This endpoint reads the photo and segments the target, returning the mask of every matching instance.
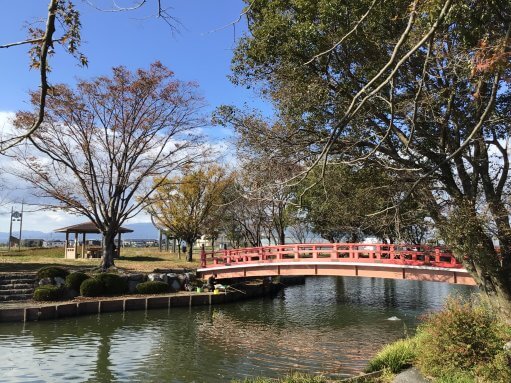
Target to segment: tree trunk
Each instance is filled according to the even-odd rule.
[[[488,303],[509,322],[511,318],[511,281],[509,275],[502,266],[502,261],[509,254],[504,254],[506,246],[502,247],[499,253],[493,243],[491,235],[486,232],[484,225],[479,218],[474,204],[461,201],[456,209],[440,227],[444,237],[451,247],[457,259],[461,262],[474,278],[482,293],[488,297]],[[507,238],[499,238],[501,242],[508,243]]]
[[[285,245],[285,230],[281,229],[279,229],[279,244],[281,245]]]
[[[187,260],[188,262],[192,262],[193,258],[193,241],[188,241],[186,242],[188,246],[187,253]]]
[[[111,267],[115,266],[114,262],[115,242],[116,232],[112,230],[107,230],[103,235],[103,244],[104,242],[103,252],[100,265],[100,268],[104,271],[108,270]]]

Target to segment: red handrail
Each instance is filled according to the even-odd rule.
[[[201,251],[201,268],[212,267],[260,263],[267,263],[288,261],[293,262],[305,262],[309,261],[320,262],[356,262],[380,264],[400,264],[416,266],[431,266],[445,268],[462,268],[461,264],[455,258],[452,253],[447,247],[440,246],[396,244],[338,243],[317,243],[313,244],[294,244],[232,249],[206,253]]]

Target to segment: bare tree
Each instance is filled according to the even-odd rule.
[[[263,230],[269,243],[284,244],[286,239],[286,230],[291,220],[291,203],[295,198],[294,190],[287,185],[286,181],[302,169],[296,158],[297,152],[287,156],[280,156],[277,160],[274,156],[274,152],[268,142],[276,136],[280,140],[285,138],[290,128],[282,121],[272,123],[254,115],[238,115],[234,109],[226,107],[221,107],[216,111],[214,121],[223,125],[231,126],[237,134],[236,140],[237,154],[240,164],[240,171],[238,172],[239,190],[243,199],[251,200],[262,209],[264,218],[261,222]]]
[[[173,78],[173,73],[159,62],[155,62],[148,70],[139,69],[134,74],[123,67],[114,67],[112,77],[99,77],[90,81],[80,81],[75,91],[64,85],[56,86],[48,97],[45,120],[37,131],[33,132],[30,138],[32,144],[43,156],[35,155],[30,147],[16,150],[15,154],[23,169],[16,174],[30,184],[38,196],[47,198],[46,206],[60,208],[86,216],[94,223],[104,236],[105,247],[101,263],[102,270],[113,266],[114,239],[122,222],[138,213],[147,203],[148,198],[159,184],[152,181],[156,178],[162,180],[173,172],[201,157],[198,137],[193,131],[204,122],[198,113],[203,104],[201,98],[197,96],[195,85],[178,81]],[[21,132],[30,128],[35,113],[19,112],[15,124]],[[38,109],[39,99],[34,96],[33,104]]]
[[[80,50],[82,41],[81,36],[81,24],[80,13],[76,5],[69,0],[49,0],[47,14],[43,25],[31,24],[28,29],[28,38],[19,41],[1,44],[0,49],[4,49],[23,46],[29,46],[29,53],[31,60],[30,68],[39,70],[38,113],[34,117],[29,128],[25,130],[22,134],[0,138],[0,154],[4,154],[9,149],[26,139],[41,126],[45,115],[46,100],[48,93],[52,88],[48,78],[49,68],[49,58],[55,54],[57,45],[61,46],[65,52],[75,57],[82,66],[88,66],[88,59]],[[178,21],[170,15],[162,0],[136,0],[130,5],[122,7],[112,0],[112,6],[106,9],[98,7],[93,0],[87,0],[83,2],[101,12],[118,12],[135,11],[152,2],[155,6],[153,15],[167,23],[173,30]]]

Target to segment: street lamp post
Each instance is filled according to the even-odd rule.
[[[20,232],[18,245],[18,249],[20,250],[21,244],[21,239],[22,223],[23,207],[23,203],[22,205],[22,212],[14,211],[13,207],[11,207],[10,224],[9,236],[8,243],[8,249],[10,252],[11,248],[12,230],[14,221],[19,221],[20,223]]]

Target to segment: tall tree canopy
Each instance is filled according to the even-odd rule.
[[[85,216],[93,222],[104,236],[105,245],[101,265],[105,269],[113,265],[114,240],[118,230],[125,220],[135,215],[146,205],[148,198],[159,184],[152,181],[156,178],[161,180],[201,157],[202,151],[198,149],[199,139],[194,130],[203,124],[199,111],[204,103],[196,93],[196,86],[175,80],[171,71],[157,61],[147,70],[140,69],[134,73],[123,67],[114,67],[112,77],[103,76],[90,81],[80,81],[75,89],[62,85],[55,86],[47,100],[45,121],[30,137],[31,145],[42,154],[35,154],[34,150],[17,149],[16,154],[22,169],[15,169],[15,173],[30,184],[38,196],[47,198],[46,206],[60,208]],[[18,112],[15,123],[21,133],[30,127],[36,112]],[[37,111],[39,99],[35,94],[33,101]]]
[[[511,313],[511,235],[509,198],[510,186],[508,178],[509,164],[508,148],[511,106],[509,41],[511,28],[511,2],[503,0],[434,1],[400,0],[387,1],[363,0],[263,0],[252,2],[247,12],[250,34],[241,40],[235,54],[233,82],[245,85],[256,85],[274,101],[280,116],[293,129],[286,138],[285,147],[308,156],[308,164],[323,166],[330,161],[358,165],[371,158],[383,168],[391,169],[410,184],[404,199],[422,185],[424,205],[444,237],[484,291],[498,298],[493,301],[505,312]],[[275,152],[283,146],[282,141],[274,140]],[[498,238],[499,248],[491,240]]]
[[[348,166],[340,164],[329,164],[325,170],[318,168],[312,169],[310,176],[297,187],[297,196],[303,195],[300,202],[306,214],[305,219],[309,221],[312,231],[331,242],[360,242],[364,236],[372,236],[391,243],[402,242],[417,244],[423,243],[428,231],[428,223],[425,219],[425,213],[420,202],[420,194],[416,192],[395,210],[386,210],[383,214],[372,215],[384,206],[392,206],[397,202],[408,185],[402,183],[388,171],[384,172],[376,166]]]

